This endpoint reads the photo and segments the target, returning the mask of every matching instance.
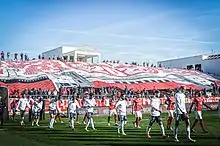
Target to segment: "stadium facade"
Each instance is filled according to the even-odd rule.
[[[157,62],[157,65],[166,68],[170,68],[187,69],[193,69],[197,70],[202,71],[205,73],[213,74],[219,76],[220,76],[220,67],[219,69],[220,61],[220,54],[217,54],[213,55],[201,55],[188,57],[175,59],[168,60],[162,61]]]
[[[42,57],[43,55],[45,59],[54,58],[58,58],[56,57],[62,58],[66,58],[64,59],[73,62],[79,61],[83,62],[100,63],[101,61],[101,53],[95,50],[94,48],[87,46],[74,47],[68,46],[61,46],[56,48],[42,53]]]

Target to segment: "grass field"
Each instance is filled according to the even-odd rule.
[[[112,126],[108,127],[106,122],[108,118],[104,117],[94,117],[95,125],[97,131],[93,132],[90,128],[91,131],[87,132],[84,131],[84,125],[77,125],[75,131],[71,131],[68,127],[67,123],[68,123],[67,119],[63,120],[66,122],[63,124],[58,123],[54,125],[55,130],[50,130],[47,128],[48,120],[43,121],[40,123],[41,127],[30,127],[30,123],[26,122],[26,126],[22,127],[19,125],[19,121],[5,123],[5,126],[0,128],[0,146],[68,146],[91,145],[154,145],[196,145],[203,146],[216,145],[220,145],[220,120],[217,112],[213,111],[203,112],[206,127],[209,133],[203,133],[199,125],[197,125],[196,129],[196,133],[192,133],[192,138],[196,140],[196,143],[188,143],[186,140],[185,128],[185,124],[183,122],[179,131],[179,138],[181,142],[177,144],[173,140],[173,134],[168,131],[166,131],[170,137],[165,140],[161,139],[161,136],[159,128],[156,123],[152,128],[151,133],[152,139],[145,139],[145,130],[148,123],[148,119],[149,115],[144,115],[143,118],[144,118],[141,124],[142,129],[137,129],[133,128],[132,123],[135,115],[128,115],[128,123],[125,128],[126,136],[117,135],[117,131],[112,122]],[[163,114],[164,125],[166,125],[166,114]],[[191,114],[191,121],[193,121],[193,114]]]

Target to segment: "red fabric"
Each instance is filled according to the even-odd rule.
[[[175,101],[174,97],[168,97],[167,101],[168,101],[167,111],[168,110],[174,110]]]
[[[220,86],[220,82],[216,82],[215,81],[216,85]]]
[[[204,97],[195,97],[193,101],[195,104],[195,110],[198,111],[202,111],[204,101]]]
[[[51,91],[55,90],[55,87],[52,81],[50,80],[43,80],[45,81],[40,81],[33,83],[14,83],[6,84],[2,82],[0,82],[0,86],[7,86],[11,95],[13,94],[14,89],[18,89],[20,91],[24,91],[26,89],[30,89],[34,88],[38,89],[40,86],[41,90],[46,90],[50,89]]]
[[[174,89],[181,86],[181,85],[185,85],[187,89],[193,88],[191,89],[201,90],[202,88],[198,86],[191,84],[184,84],[172,82],[161,82],[163,83],[153,82],[140,83],[132,84],[115,83],[108,83],[100,81],[94,81],[93,84],[95,88],[108,87],[108,86],[112,87],[116,87],[121,89],[125,89],[126,85],[128,89],[131,89],[135,91],[148,90],[157,90],[170,89]]]

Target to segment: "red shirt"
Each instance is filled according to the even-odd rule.
[[[175,101],[174,97],[168,97],[167,99],[167,103],[168,105],[167,110],[174,110]]]
[[[114,110],[115,109],[115,105],[116,101],[111,99],[109,101],[109,110]]]
[[[193,101],[193,102],[195,105],[195,110],[198,111],[202,111],[204,101],[204,97],[195,97]]]
[[[134,111],[140,111],[142,108],[142,103],[140,99],[136,99],[133,101],[134,105]]]

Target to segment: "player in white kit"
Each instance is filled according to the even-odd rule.
[[[127,113],[126,114],[127,106],[127,100],[126,102],[125,97],[121,97],[119,101],[116,103],[115,108],[116,110],[117,108],[119,118],[120,120],[120,125],[118,127],[118,133],[119,135],[121,131],[122,133],[122,135],[126,135],[124,131],[124,127],[127,122],[127,115],[126,117]]]
[[[69,101],[68,106],[68,111],[69,123],[69,127],[73,130],[75,130],[74,125],[74,121],[76,117],[77,111],[76,112],[77,108],[80,108],[79,104],[75,97],[73,95],[73,98]]]
[[[50,100],[49,109],[50,118],[49,127],[50,129],[54,129],[54,125],[53,127],[54,123],[56,114],[57,109],[58,111],[57,106],[56,100],[57,102],[57,100],[53,98],[53,99]]]
[[[30,105],[26,97],[25,96],[24,94],[20,99],[19,99],[17,108],[21,109],[20,110],[21,121],[20,122],[21,125],[25,125],[24,121],[25,111],[26,113],[26,108],[27,106],[30,110]]]
[[[151,138],[150,133],[151,128],[154,122],[156,121],[158,124],[160,128],[162,134],[162,138],[164,139],[168,137],[165,133],[164,127],[162,121],[161,115],[160,104],[160,92],[158,91],[156,91],[154,96],[152,97],[154,98],[150,98],[151,101],[150,106],[151,104],[150,119],[148,126],[146,130],[146,138]]]
[[[40,110],[42,109],[43,103],[40,98],[36,99],[35,100],[32,107],[32,125],[33,127],[35,122],[36,126],[39,126],[39,122]]]
[[[85,99],[85,103],[84,107],[86,104],[86,111],[88,120],[87,124],[85,128],[86,131],[88,131],[89,124],[90,126],[91,124],[91,126],[94,131],[96,130],[94,126],[93,117],[92,118],[94,110],[94,106],[96,106],[96,103],[94,98],[93,100],[93,95],[90,95],[90,97]]]
[[[179,142],[178,135],[178,130],[180,121],[185,121],[186,125],[187,138],[189,142],[195,142],[195,140],[191,139],[190,132],[190,124],[189,117],[186,110],[185,100],[186,96],[184,92],[185,92],[185,87],[183,86],[182,85],[179,89],[179,90],[175,95],[175,124],[174,134],[175,142]]]

